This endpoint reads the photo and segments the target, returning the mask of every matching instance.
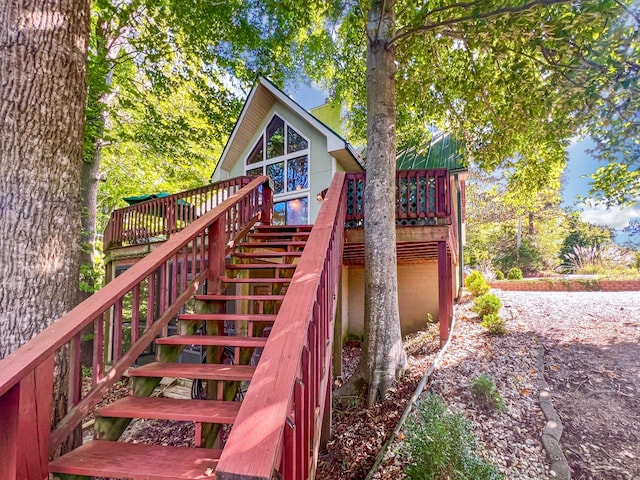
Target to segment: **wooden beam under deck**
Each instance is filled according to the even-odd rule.
[[[455,258],[456,252],[453,251],[451,241],[451,225],[436,225],[432,226],[396,226],[396,236],[397,260],[398,264],[420,263],[438,260],[438,242],[445,242],[448,250]],[[353,228],[346,231],[346,239],[344,247],[343,264],[347,266],[364,265],[364,228]]]

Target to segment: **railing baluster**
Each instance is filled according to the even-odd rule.
[[[94,387],[100,379],[101,381],[103,374],[104,350],[104,314],[100,314],[94,321],[93,363],[92,384]]]
[[[116,302],[114,306],[114,312],[113,319],[114,317],[113,334],[112,357],[113,362],[117,362],[120,358],[122,353],[122,338],[123,320],[122,316],[123,308],[123,301],[121,296]]]
[[[185,291],[187,286],[188,266],[188,246],[184,246],[181,252],[181,256],[180,273],[181,285],[180,292]]]
[[[172,303],[177,297],[178,293],[179,263],[179,257],[177,251],[175,255],[174,255],[172,263],[169,264],[171,275],[168,279],[170,283],[171,289],[171,294],[168,304]]]
[[[81,352],[81,339],[82,333],[79,333],[72,338],[69,347],[69,359],[70,363],[69,368],[69,387],[68,408],[71,408],[79,402],[81,397],[82,383]]]
[[[139,337],[139,331],[140,309],[140,284],[136,284],[133,290],[132,303],[131,333],[131,344],[135,343]]]
[[[152,272],[148,277],[147,290],[148,288],[147,305],[147,318],[145,330],[146,332],[153,323],[155,314],[156,290],[156,276],[157,278],[156,272]]]
[[[295,412],[294,415],[294,419],[287,418],[284,435],[284,444],[281,473],[285,479],[296,479],[296,460],[298,449],[297,447],[296,436],[297,431],[295,427]],[[294,392],[294,397],[298,397],[297,396]]]

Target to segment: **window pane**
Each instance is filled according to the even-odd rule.
[[[273,204],[273,212],[272,225],[283,225],[286,223],[285,210],[285,202],[278,202]]]
[[[277,162],[266,167],[267,175],[270,176],[274,183],[274,189],[273,193],[276,194],[283,193],[285,181],[284,176],[284,162]]]
[[[267,135],[267,159],[273,158],[284,155],[284,122],[280,117],[275,116],[268,125],[266,133]]]
[[[308,224],[308,197],[304,197],[287,201],[286,222],[289,225]]]
[[[252,151],[247,158],[246,165],[257,163],[263,161],[263,146],[262,135],[258,142]]]
[[[289,127],[287,127],[288,136],[287,141],[287,153],[290,153],[306,149],[308,148],[308,142],[299,134],[293,129]]]
[[[305,156],[295,158],[288,161],[287,186],[288,191],[291,191],[309,188],[308,181],[308,158],[305,154]]]
[[[247,170],[246,175],[249,176],[256,176],[263,175],[263,167],[259,167],[249,170]]]

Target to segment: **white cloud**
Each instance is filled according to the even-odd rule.
[[[633,206],[624,208],[616,207],[611,207],[608,209],[603,205],[595,205],[591,206],[581,205],[583,211],[581,215],[582,220],[596,225],[609,227],[620,230],[628,226],[631,220],[640,220],[640,201]]]

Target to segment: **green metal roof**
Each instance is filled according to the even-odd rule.
[[[452,172],[466,170],[467,168],[464,161],[462,144],[458,141],[449,135],[439,134],[427,145],[419,145],[415,142],[411,142],[399,148],[396,160],[398,170],[424,169],[445,168]]]

